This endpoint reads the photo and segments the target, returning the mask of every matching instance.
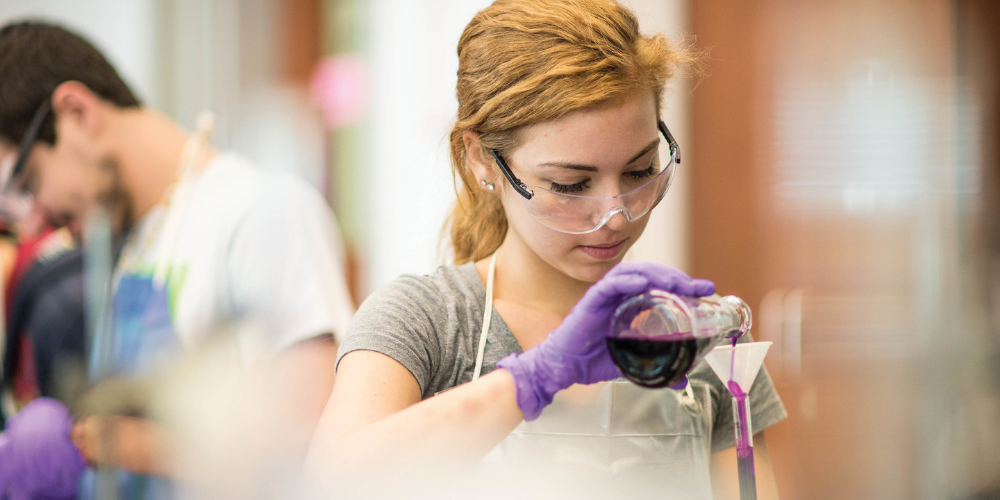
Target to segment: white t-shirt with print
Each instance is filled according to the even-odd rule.
[[[235,327],[239,355],[244,365],[317,335],[331,333],[342,342],[354,311],[346,286],[339,230],[330,210],[313,187],[287,173],[259,169],[231,152],[217,155],[203,169],[183,182],[190,184],[186,199],[173,199],[170,210],[178,210],[181,218],[171,251],[165,254],[164,207],[158,205],[131,231],[116,272],[152,276],[158,259],[168,256],[166,282],[173,325],[182,346],[192,347],[216,330]]]

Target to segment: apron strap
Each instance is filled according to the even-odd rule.
[[[478,346],[476,361],[472,380],[475,381],[480,377],[484,355],[485,347],[491,322],[493,305],[493,283],[495,274],[496,252],[491,257],[487,276],[486,291],[482,328]]]
[[[163,241],[161,253],[155,264],[153,280],[158,289],[164,286],[170,262],[186,209],[186,204],[190,195],[191,187],[188,181],[195,168],[201,154],[207,146],[209,138],[214,130],[215,119],[213,114],[204,111],[198,118],[198,128],[185,145],[180,162],[178,180],[170,197],[162,234]]]

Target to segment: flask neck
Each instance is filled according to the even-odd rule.
[[[726,338],[737,339],[747,334],[750,330],[752,326],[752,314],[749,306],[740,298],[734,295],[730,295],[719,298],[719,303],[732,309],[739,318],[740,322],[738,329],[726,333]]]

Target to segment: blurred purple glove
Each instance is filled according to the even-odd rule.
[[[612,316],[619,305],[629,297],[656,289],[680,295],[698,297],[714,294],[715,285],[710,281],[692,278],[675,268],[655,263],[620,263],[590,288],[560,325],[541,343],[524,353],[509,355],[498,362],[497,367],[509,370],[515,381],[517,402],[527,420],[534,420],[551,401],[555,393],[576,383],[589,384],[614,379],[621,376],[608,351],[606,341]]]
[[[66,408],[60,403],[52,399],[42,398],[33,401],[7,422],[7,429],[0,437],[0,499],[30,500],[39,499],[51,500],[76,498],[78,480],[86,467],[85,461],[71,440],[72,420]]]

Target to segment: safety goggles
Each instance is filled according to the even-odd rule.
[[[598,230],[619,213],[631,222],[644,216],[662,199],[672,180],[676,164],[680,163],[681,159],[679,146],[664,123],[660,120],[657,127],[666,140],[670,151],[670,158],[664,167],[643,183],[620,195],[608,197],[588,196],[563,193],[537,186],[528,186],[518,179],[496,149],[490,150],[501,171],[513,188],[522,198],[527,211],[544,225],[558,231],[573,234],[584,234]]]

